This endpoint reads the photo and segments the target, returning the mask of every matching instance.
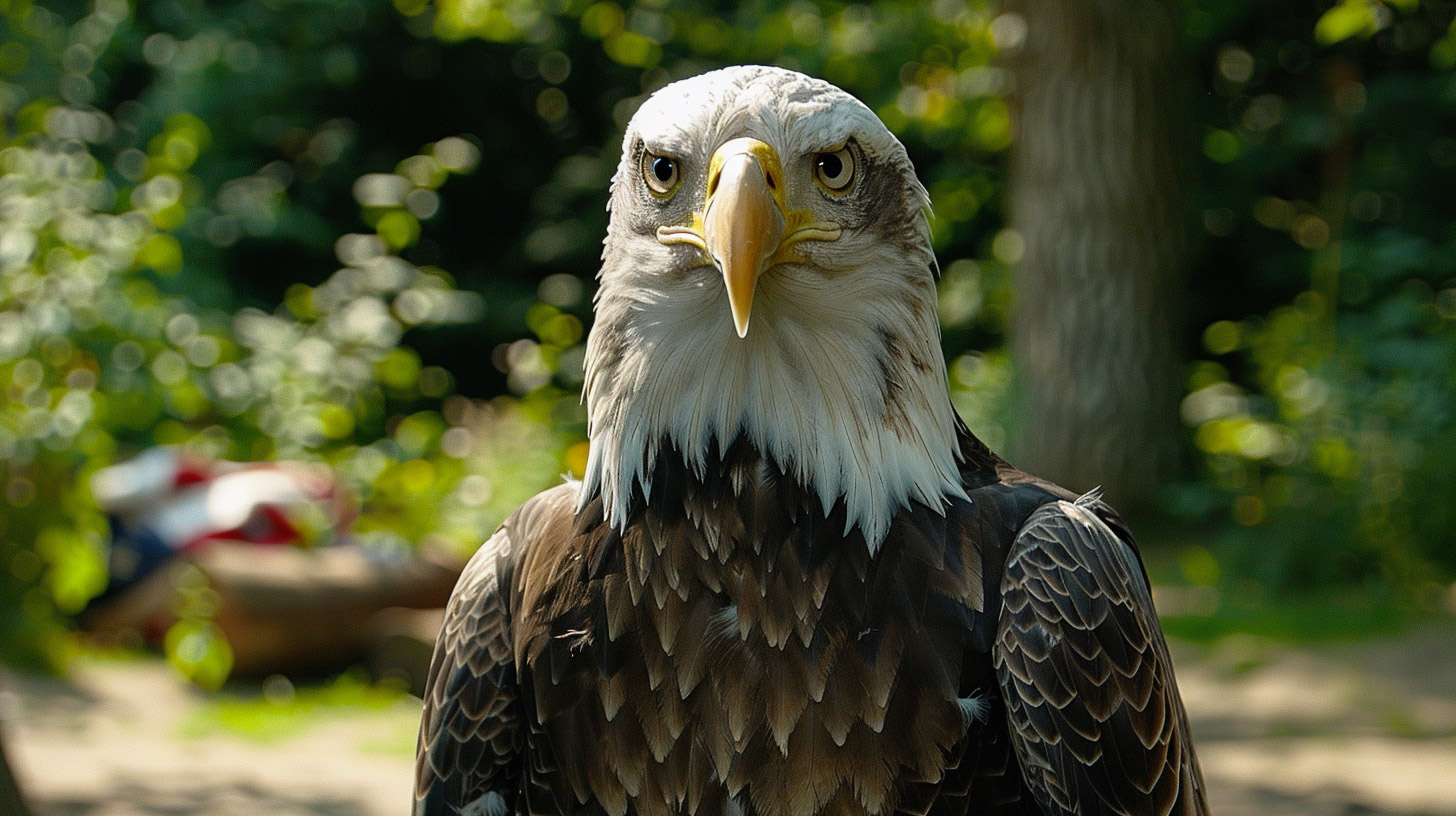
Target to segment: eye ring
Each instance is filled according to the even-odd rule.
[[[641,166],[641,174],[650,192],[658,198],[669,198],[676,190],[681,180],[681,163],[673,157],[644,150]]]
[[[857,174],[855,155],[847,144],[839,149],[818,154],[813,160],[814,176],[817,182],[829,193],[839,195],[846,193],[850,188]]]

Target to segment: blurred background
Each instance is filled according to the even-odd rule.
[[[586,463],[580,369],[611,175],[625,124],[645,95],[673,80],[732,63],[775,63],[823,77],[862,98],[905,143],[931,196],[951,394],[971,429],[1018,464],[1083,491],[1099,484],[1136,519],[1219,813],[1456,814],[1456,194],[1456,3],[1449,0],[881,0],[869,3],[627,0],[99,0],[95,3],[0,0],[0,631],[1,812],[52,814],[398,814],[406,807],[418,703],[412,699],[440,606],[463,560],[518,503]]]

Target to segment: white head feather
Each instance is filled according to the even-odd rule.
[[[612,185],[611,216],[586,363],[586,389],[591,447],[582,496],[601,495],[609,522],[624,526],[636,483],[651,498],[651,466],[658,455],[676,446],[689,466],[702,474],[712,439],[723,449],[741,434],[820,499],[826,514],[842,497],[849,527],[858,525],[872,550],[877,550],[898,510],[915,500],[940,511],[948,497],[964,497],[958,469],[955,415],[948,399],[936,313],[926,196],[900,143],[866,106],[832,85],[781,68],[747,67],[717,71],[669,85],[647,100],[627,128],[623,157]],[[840,238],[803,244],[808,262],[773,266],[760,277],[747,337],[736,335],[722,276],[691,247],[661,243],[657,227],[687,223],[704,202],[708,159],[722,143],[745,135],[768,143],[782,157],[786,203],[842,225]],[[863,167],[849,195],[831,198],[816,187],[810,175],[815,157],[849,142],[856,144]],[[671,202],[649,196],[642,177],[642,149],[681,159],[682,187]]]

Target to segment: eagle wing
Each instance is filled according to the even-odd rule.
[[[566,485],[538,496],[516,511],[478,551],[464,569],[447,606],[426,685],[416,763],[415,816],[501,816],[509,810],[521,786],[523,722],[517,709],[518,691],[512,613],[513,579],[531,542],[539,537],[541,528],[571,500]]]
[[[1012,738],[1025,780],[1048,816],[1107,814],[1131,816],[1199,816],[1207,813],[1202,781],[1168,651],[1155,614],[1144,570],[1132,547],[1104,521],[1103,512],[1119,527],[1121,523],[1092,494],[1074,502],[1055,501],[1036,510],[1017,533],[1005,566],[1002,583],[1003,604],[994,651],[996,672],[1005,701]]]

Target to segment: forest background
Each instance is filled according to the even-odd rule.
[[[356,538],[379,552],[475,547],[516,503],[585,464],[581,366],[610,178],[626,121],[646,94],[674,79],[732,63],[775,63],[824,77],[862,98],[903,139],[931,196],[951,394],[970,427],[998,450],[1079,490],[1105,485],[1119,504],[1141,513],[1156,580],[1184,589],[1162,608],[1172,632],[1198,638],[1234,631],[1358,633],[1441,607],[1456,570],[1456,133],[1456,4],[1434,0],[1247,1],[885,0],[870,3],[457,0],[317,0],[1,2],[0,13],[0,531],[0,661],[33,667],[65,661],[67,620],[106,585],[106,520],[89,489],[93,473],[154,445],[183,445],[212,457],[325,461],[363,500]],[[208,687],[227,677],[229,653],[200,597],[168,637],[173,665]]]

